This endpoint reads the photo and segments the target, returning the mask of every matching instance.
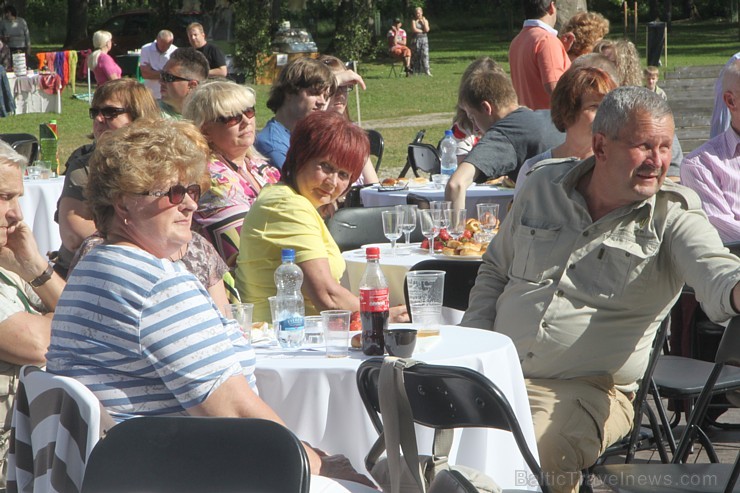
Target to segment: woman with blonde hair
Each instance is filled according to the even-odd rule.
[[[603,40],[595,45],[593,51],[602,54],[611,60],[616,66],[620,79],[617,83],[621,86],[643,86],[643,77],[639,54],[635,46],[631,41],[624,39],[614,40]]]
[[[569,19],[562,27],[559,36],[563,42],[570,60],[572,61],[582,55],[592,52],[594,46],[604,38],[609,32],[610,27],[609,20],[602,15],[596,12],[578,12]]]
[[[211,151],[208,161],[208,169],[210,176],[210,189],[203,194],[199,202],[199,207],[194,217],[201,234],[211,242],[228,265],[232,266],[239,251],[239,238],[244,217],[250,209],[263,187],[280,179],[280,171],[271,165],[254,147],[256,128],[255,108],[256,100],[254,91],[248,87],[228,81],[213,81],[200,85],[189,95],[184,104],[183,115],[198,127],[208,142]]]
[[[97,84],[101,85],[109,80],[120,79],[122,72],[120,66],[118,66],[112,57],[108,54],[112,47],[112,34],[107,31],[100,30],[93,33],[93,46],[97,49],[88,57],[88,65],[95,77]]]

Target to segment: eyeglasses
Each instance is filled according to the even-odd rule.
[[[168,72],[166,72],[162,71],[161,73],[160,71],[160,80],[163,82],[167,83],[171,83],[177,81],[183,81],[190,82],[194,80],[192,79],[186,78],[174,75]]]
[[[323,173],[329,176],[336,174],[340,180],[344,181],[348,181],[350,178],[350,173],[343,169],[338,169],[329,163],[325,162],[321,162],[316,165]]]
[[[89,115],[92,120],[98,117],[98,115],[102,114],[103,118],[107,120],[115,119],[117,117],[128,112],[128,110],[124,108],[116,107],[108,107],[98,108],[91,107],[89,110]]]
[[[242,121],[244,116],[251,118],[255,117],[256,112],[254,107],[249,107],[244,110],[236,115],[230,116],[220,116],[216,118],[216,122],[226,125],[227,127],[231,127],[240,124]]]
[[[182,203],[186,194],[196,203],[199,201],[201,194],[201,187],[197,184],[193,184],[186,187],[180,184],[171,186],[167,191],[161,191],[143,192],[139,195],[162,197],[167,196],[171,205],[177,205]]]

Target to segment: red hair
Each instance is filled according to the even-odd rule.
[[[339,114],[331,111],[315,111],[297,123],[291,135],[290,144],[281,172],[284,182],[296,189],[296,177],[309,161],[321,159],[326,161],[337,167],[350,173],[350,186],[357,180],[368,158],[370,150],[369,141],[366,132],[355,125]]]

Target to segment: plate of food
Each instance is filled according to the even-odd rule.
[[[434,247],[435,257],[440,258],[448,258],[458,260],[472,260],[481,259],[482,255],[486,251],[489,241],[479,241],[480,223],[475,219],[472,218],[467,220],[464,232],[458,239],[454,239],[446,229],[442,229],[438,235],[434,238]],[[429,240],[425,238],[419,248],[419,253],[425,253],[429,251]]]
[[[398,191],[406,189],[408,185],[408,181],[403,181],[398,179],[392,178],[387,178],[383,180],[378,185],[378,191]]]

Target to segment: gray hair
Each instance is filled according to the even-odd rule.
[[[17,166],[23,171],[27,164],[27,159],[14,150],[9,144],[5,142],[0,140],[0,165],[13,166]]]
[[[732,90],[734,85],[740,80],[740,60],[735,60],[727,66],[723,71],[722,80],[722,93]]]
[[[171,31],[164,29],[159,32],[157,36],[158,39],[167,40],[171,40],[175,37]]]
[[[634,115],[639,112],[647,113],[654,119],[661,119],[673,115],[670,106],[662,97],[644,87],[630,86],[625,86],[614,89],[605,96],[600,105],[592,125],[593,134],[600,133],[611,139],[619,138],[621,131],[629,125]]]

